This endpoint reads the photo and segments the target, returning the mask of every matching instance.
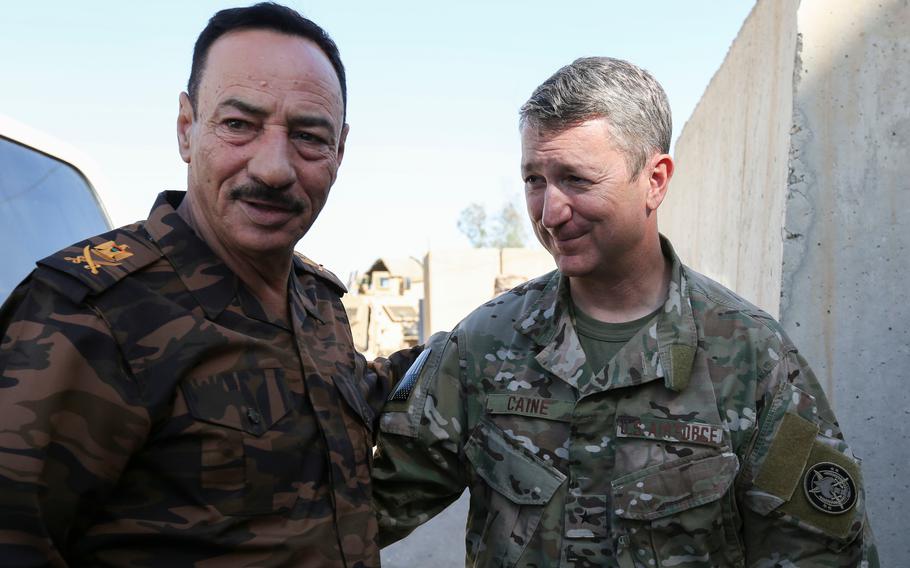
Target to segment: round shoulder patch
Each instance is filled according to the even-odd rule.
[[[819,462],[807,469],[803,483],[806,496],[813,507],[827,514],[837,515],[847,512],[855,505],[857,498],[856,486],[854,480],[844,468],[831,462]]]

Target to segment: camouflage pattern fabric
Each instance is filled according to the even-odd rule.
[[[379,565],[375,517],[370,506],[370,467],[376,411],[390,390],[395,368],[407,366],[414,356],[402,354],[397,366],[383,360],[368,366],[355,351],[340,296],[345,290],[334,276],[300,256],[289,279],[289,321],[270,319],[259,303],[174,211],[183,194],[169,191],[159,197],[148,221],[116,230],[46,258],[0,310],[0,558],[4,566],[87,565],[134,566],[257,566],[370,567]]]
[[[397,541],[444,508],[468,486],[471,494],[466,540],[468,567],[710,567],[877,566],[878,562],[865,511],[861,475],[815,376],[775,320],[718,284],[681,265],[665,238],[664,254],[673,261],[669,296],[662,310],[601,369],[589,368],[570,318],[567,282],[557,271],[526,283],[475,310],[447,336],[427,343],[427,361],[406,401],[389,401],[380,420],[380,443],[374,466],[374,499],[380,519],[380,544]],[[812,490],[846,511],[825,513],[805,504],[803,484],[808,479]],[[812,471],[821,462],[837,462],[842,469]],[[845,472],[849,472],[855,492],[850,502]]]

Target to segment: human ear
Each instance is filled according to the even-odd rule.
[[[649,163],[648,170],[648,184],[646,202],[648,209],[652,211],[656,210],[665,198],[674,169],[674,163],[672,157],[668,154],[658,154],[653,157]]]
[[[177,123],[177,131],[178,147],[180,155],[184,162],[189,164],[191,159],[191,144],[190,139],[191,129],[194,123],[194,111],[193,106],[187,93],[182,91],[179,96],[179,103]]]
[[[345,123],[342,128],[339,138],[338,148],[337,153],[337,165],[340,166],[344,155],[345,146],[346,140],[349,130],[349,124]]]

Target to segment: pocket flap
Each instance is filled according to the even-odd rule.
[[[683,459],[653,467],[618,478],[612,482],[613,504],[616,514],[620,517],[637,520],[651,520],[670,515],[717,500],[729,489],[739,469],[739,462],[735,453],[724,453],[704,458],[688,460]]]
[[[487,421],[481,421],[474,430],[464,448],[466,458],[470,461],[478,475],[491,487],[516,504],[531,505],[539,505],[547,503],[566,477],[562,472],[535,456],[517,443],[508,439],[499,427]]]
[[[339,374],[332,375],[332,379],[342,398],[361,420],[369,432],[373,432],[373,427],[376,416],[376,412],[371,408],[359,387],[354,378],[349,375],[339,373]],[[355,369],[355,376],[362,377],[364,372],[372,372],[364,370],[364,366],[359,357],[357,357],[359,365]]]
[[[267,431],[290,410],[289,394],[283,378],[283,369],[277,368],[230,372],[207,377],[186,378],[180,385],[191,414],[198,420],[246,432],[260,437]]]

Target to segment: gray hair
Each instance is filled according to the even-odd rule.
[[[528,125],[546,130],[561,131],[591,119],[604,118],[608,120],[613,140],[624,154],[633,179],[637,178],[651,154],[669,152],[672,129],[671,110],[664,90],[650,73],[626,61],[605,57],[589,57],[578,59],[560,69],[537,88],[520,110],[520,124],[522,128]]]

